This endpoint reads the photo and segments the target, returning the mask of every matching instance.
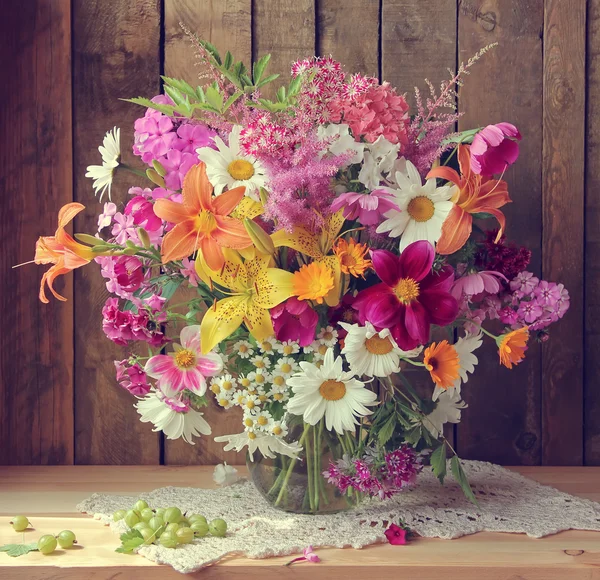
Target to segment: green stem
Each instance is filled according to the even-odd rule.
[[[308,487],[307,491],[309,499],[310,512],[314,513],[315,509],[314,499],[313,480],[313,469],[314,465],[313,456],[314,451],[311,447],[311,442],[309,436],[309,440],[306,446],[306,455],[307,471]]]
[[[145,172],[134,168],[120,162],[119,167],[128,171],[138,176],[147,178],[147,176]]]
[[[479,329],[485,334],[496,341],[497,341],[499,337],[491,333],[484,328],[480,325],[471,320],[464,318],[466,319],[459,319],[455,320],[455,324],[457,322],[467,322],[471,324]]]
[[[319,505],[319,481],[321,465],[320,438],[323,419],[319,423],[319,427],[313,429],[313,444],[314,452],[313,461],[314,481],[313,485],[314,497],[314,505],[315,513],[318,509]]]
[[[278,506],[282,500],[284,495],[284,490],[286,490],[294,468],[298,460],[297,458],[291,460],[279,493],[277,498],[275,502],[275,506]],[[303,433],[300,439],[299,444],[302,446],[306,438],[310,428],[310,425],[305,423]]]

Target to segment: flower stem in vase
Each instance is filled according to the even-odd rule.
[[[292,459],[288,467],[280,490],[274,505],[279,506],[284,496],[284,492],[287,491],[287,487],[295,466],[298,460],[299,459]],[[305,423],[303,433],[298,444],[303,445],[308,433],[309,433],[310,425]]]

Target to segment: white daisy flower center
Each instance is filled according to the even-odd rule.
[[[393,289],[394,293],[401,302],[405,304],[409,304],[418,298],[420,291],[419,285],[417,281],[411,278],[401,278],[397,285]]]
[[[374,335],[373,337],[366,339],[365,346],[366,350],[372,354],[379,355],[384,355],[389,353],[393,350],[393,346],[391,342],[388,337],[382,338],[378,335]]]
[[[253,165],[249,161],[242,159],[236,159],[230,162],[227,168],[228,173],[236,180],[240,181],[244,181],[250,179],[255,173]]]
[[[336,380],[331,379],[323,382],[318,390],[323,398],[329,401],[336,401],[341,399],[345,396],[346,392],[346,387],[344,383]]]
[[[177,366],[181,369],[188,369],[194,367],[196,364],[196,358],[195,353],[188,349],[183,349],[178,351],[175,355],[175,362]]]
[[[411,218],[418,222],[425,222],[430,220],[434,216],[435,206],[431,199],[425,196],[416,196],[408,203],[407,211]]]

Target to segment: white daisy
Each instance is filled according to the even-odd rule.
[[[334,429],[337,433],[342,434],[344,430],[352,430],[357,423],[356,418],[368,415],[372,413],[366,406],[376,404],[376,394],[365,387],[363,383],[355,378],[352,372],[344,372],[342,367],[343,363],[341,356],[334,359],[333,349],[329,349],[320,368],[315,365],[304,361],[300,362],[302,372],[296,373],[292,378],[288,379],[288,383],[292,388],[294,395],[288,404],[288,412],[297,415],[302,415],[305,422],[315,426],[324,416],[326,428],[330,430]]]
[[[319,126],[317,130],[317,135],[320,140],[326,140],[330,142],[326,150],[335,155],[340,155],[352,152],[353,156],[346,162],[346,165],[361,163],[363,159],[365,144],[356,142],[350,133],[348,124],[338,124],[330,123],[327,127]]]
[[[394,237],[402,236],[400,242],[400,251],[404,250],[409,244],[419,240],[428,240],[433,246],[441,236],[442,225],[454,205],[450,200],[455,190],[454,186],[436,187],[436,179],[429,179],[423,186],[421,178],[416,168],[411,162],[406,161],[406,172],[397,171],[394,176],[398,188],[384,188],[395,197],[395,201],[400,210],[390,210],[384,215],[387,219],[378,226],[376,232],[381,233],[389,232],[389,236]]]
[[[431,434],[434,438],[438,438],[443,432],[443,425],[448,422],[453,423],[459,423],[461,418],[461,410],[467,407],[466,403],[460,399],[460,396],[456,389],[451,389],[445,391],[439,395],[435,409],[424,418],[423,423],[425,427]]]
[[[297,354],[300,350],[299,343],[292,341],[287,341],[283,342],[275,342],[275,350],[281,354],[288,356],[293,354]]]
[[[162,431],[168,439],[174,440],[182,437],[188,443],[193,444],[192,437],[211,434],[211,428],[204,418],[203,414],[182,403],[176,399],[164,395],[159,391],[152,391],[134,405],[140,415],[140,422],[150,422],[154,425],[153,432]]]
[[[217,397],[217,402],[219,406],[225,409],[228,409],[234,406],[233,400],[228,396],[222,394]]]
[[[352,371],[357,375],[364,375],[380,377],[386,377],[399,371],[399,362],[402,351],[398,347],[388,328],[377,332],[371,323],[367,322],[364,327],[357,324],[351,324],[340,322],[340,324],[348,333],[344,341],[344,347],[341,352],[346,358]]]
[[[280,421],[272,421],[269,427],[271,433],[278,437],[285,437],[288,432],[288,427],[284,422]]]
[[[453,346],[458,353],[460,366],[459,371],[459,376],[455,381],[451,389],[455,390],[460,397],[461,384],[468,382],[468,377],[467,373],[473,373],[478,362],[478,358],[472,353],[481,346],[483,341],[481,331],[477,334],[466,333],[465,337],[460,337]],[[433,402],[437,400],[444,389],[436,385],[432,398]]]
[[[229,486],[238,481],[240,478],[236,469],[225,462],[224,464],[219,464],[215,466],[213,474],[213,479],[216,484],[221,487]]]
[[[245,389],[249,388],[252,384],[252,381],[245,375],[239,375],[238,377],[238,381],[240,386]]]
[[[328,326],[322,329],[321,329],[317,336],[318,341],[328,347],[333,347],[337,342],[338,335],[338,331],[331,326]]]
[[[271,361],[266,357],[260,355],[256,355],[250,359],[250,362],[258,369],[265,369],[271,366]]]
[[[284,391],[287,387],[287,381],[288,375],[279,371],[275,371],[271,377],[271,381],[273,389],[277,391]]]
[[[273,420],[272,416],[267,410],[263,410],[256,413],[255,417],[256,425],[262,430],[268,429]]]
[[[241,126],[236,125],[232,128],[229,138],[229,145],[225,145],[221,138],[217,136],[213,139],[219,150],[208,147],[204,147],[197,149],[199,159],[206,163],[206,169],[209,180],[214,187],[215,194],[220,195],[225,188],[230,189],[242,186],[246,188],[245,195],[259,201],[259,189],[265,185],[266,180],[264,166],[252,156],[246,154],[240,149],[239,139]]]
[[[99,195],[99,201],[101,201],[104,194],[108,189],[108,198],[111,199],[111,189],[114,173],[120,162],[120,128],[114,127],[112,131],[108,131],[105,135],[102,145],[98,149],[102,157],[102,165],[91,165],[87,167],[87,172],[84,176],[94,180],[92,186],[96,195]]]
[[[269,382],[270,376],[264,369],[259,368],[247,374],[247,378],[250,380],[252,385],[259,386],[264,385]]]
[[[263,354],[273,354],[276,350],[276,345],[277,341],[273,338],[268,338],[258,343],[258,347]]]
[[[313,361],[322,361],[326,353],[330,350],[328,346],[324,344],[319,340],[317,340],[305,348],[305,354],[313,354]],[[309,349],[307,353],[307,349]]]
[[[298,364],[293,358],[289,357],[281,357],[277,362],[273,371],[282,375],[286,378],[290,376],[298,370]]]
[[[233,345],[233,350],[240,358],[245,359],[249,358],[254,354],[254,350],[252,344],[246,340],[242,340],[237,342]]]
[[[296,460],[302,448],[297,441],[290,443],[284,442],[281,438],[274,435],[264,433],[242,432],[243,433],[214,437],[215,442],[227,443],[224,448],[224,451],[236,450],[238,452],[243,450],[247,445],[249,457],[253,460],[253,455],[258,450],[265,457],[274,459],[276,454],[285,455]]]

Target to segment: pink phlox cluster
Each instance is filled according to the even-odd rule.
[[[148,378],[144,370],[139,363],[130,361],[128,358],[120,361],[114,361],[116,372],[116,378],[120,386],[125,389],[131,394],[135,396],[143,396],[149,393],[151,388]]]
[[[165,318],[163,313],[152,308],[138,308],[136,313],[132,310],[120,310],[118,298],[108,298],[102,310],[103,319],[102,326],[107,337],[118,345],[125,346],[131,341],[143,341],[154,347],[160,347],[168,341],[161,330],[160,321]]]
[[[112,202],[108,202],[104,204],[103,212],[99,215],[98,220],[98,232],[105,228],[111,226],[114,215],[117,213],[117,206]]]
[[[342,459],[335,462],[330,462],[329,467],[323,474],[330,484],[336,485],[343,494],[350,488],[373,497],[377,496],[381,499],[387,499],[398,493],[405,487],[413,483],[422,469],[421,459],[414,449],[407,445],[402,445],[396,450],[383,454],[383,461],[379,459],[376,451],[369,448],[361,458],[350,459],[346,456]]]
[[[180,274],[185,278],[186,278],[189,284],[194,287],[197,287],[200,281],[200,279],[196,271],[195,266],[195,261],[185,257],[182,261],[183,268],[180,270]]]

